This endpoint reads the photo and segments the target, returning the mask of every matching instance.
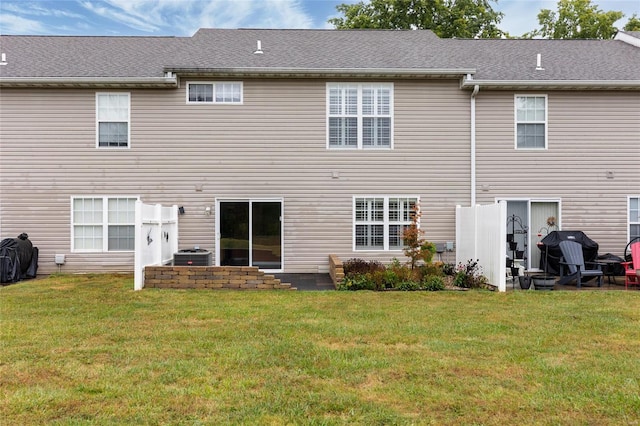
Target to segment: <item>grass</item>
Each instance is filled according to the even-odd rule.
[[[103,275],[69,276],[61,275],[0,288],[0,423],[14,425],[155,424],[530,424],[639,425],[640,413],[640,292],[515,292],[503,294],[482,291],[421,293],[153,290],[133,291],[132,277]]]

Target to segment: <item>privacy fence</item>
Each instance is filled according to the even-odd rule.
[[[144,268],[151,265],[159,266],[171,263],[174,254],[178,249],[178,206],[163,206],[159,204],[149,205],[137,200],[135,210],[135,255],[134,278],[134,290],[141,290],[144,286]]]
[[[505,201],[496,204],[486,205],[478,205],[471,207],[456,206],[456,263],[466,264],[468,260],[477,260],[482,269],[482,273],[488,278],[489,283],[497,287],[499,291],[506,291],[506,223],[507,207]]]

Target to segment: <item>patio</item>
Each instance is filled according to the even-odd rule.
[[[556,277],[556,283],[554,286],[553,290],[568,291],[584,290],[589,291],[602,291],[625,290],[624,280],[625,276],[611,276],[611,282],[608,277],[605,277],[601,287],[597,287],[597,280],[592,280],[582,283],[582,287],[578,288],[574,282],[567,285],[562,285],[558,284],[558,277]],[[507,291],[528,291],[526,290],[522,290],[516,281],[515,289],[513,283],[510,279],[507,282]],[[635,291],[637,288],[630,288],[629,291]],[[530,290],[534,290],[534,286],[532,283]]]

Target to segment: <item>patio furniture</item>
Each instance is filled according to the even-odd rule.
[[[631,245],[631,261],[622,263],[625,269],[625,289],[628,289],[628,285],[635,285],[640,286],[640,275],[638,275],[638,271],[640,271],[640,242],[636,242]]]
[[[582,245],[573,241],[566,240],[559,243],[563,258],[560,262],[560,277],[559,284],[563,285],[575,280],[578,288],[580,288],[584,277],[588,280],[594,278],[598,278],[598,287],[602,287],[603,273],[599,264],[592,262],[585,262],[594,265],[596,269],[587,269],[584,261]],[[565,268],[568,268],[568,274],[565,274]]]
[[[616,268],[621,266],[622,262],[621,260],[611,259],[598,259],[595,263],[602,266],[603,273],[606,278],[607,276],[608,285],[615,284]]]

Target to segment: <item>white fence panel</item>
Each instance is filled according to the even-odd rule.
[[[134,290],[141,290],[144,286],[144,267],[150,265],[163,265],[169,263],[178,247],[178,209],[176,205],[172,206],[150,205],[137,201],[135,212],[135,255],[134,278]]]
[[[506,291],[506,202],[501,202],[497,204],[468,207],[456,206],[456,262],[465,264],[470,259],[477,260],[482,269],[483,273],[491,284],[497,287],[499,291]]]

